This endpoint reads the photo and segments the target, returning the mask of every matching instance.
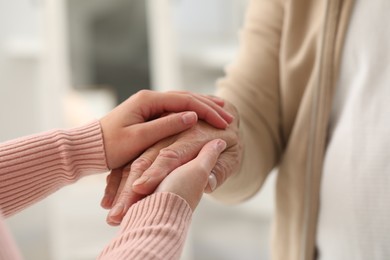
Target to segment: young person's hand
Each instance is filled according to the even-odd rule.
[[[215,178],[214,174],[212,171],[214,168],[220,155],[226,147],[226,142],[220,139],[212,140],[204,146],[199,153],[196,158],[177,168],[165,177],[154,192],[170,192],[175,194],[187,201],[193,212],[194,211],[208,185],[214,185],[213,182]]]
[[[179,167],[174,170],[166,177],[161,182],[154,192],[170,192],[179,196],[185,200],[191,208],[194,211],[208,185],[212,185],[215,178],[214,174],[212,171],[221,153],[226,147],[226,142],[220,139],[216,139],[203,146],[196,158]],[[126,205],[127,201],[117,202],[118,206],[116,210],[125,215],[131,205]],[[107,222],[112,225],[119,225],[122,218],[118,220],[109,216],[108,215]],[[130,171],[130,166],[123,168],[120,173],[116,170],[122,176],[128,175]],[[137,202],[147,196],[145,195],[137,195]],[[125,186],[121,193],[128,193]]]
[[[160,140],[183,131],[192,127],[196,124],[198,117],[213,126],[222,129],[226,128],[233,119],[231,115],[222,108],[224,102],[217,98],[183,92],[169,92],[163,93],[146,90],[142,90],[132,96],[121,104],[100,120],[103,133],[103,137],[106,154],[107,164],[110,169],[115,169],[121,167],[135,158],[147,148],[151,146]]]
[[[235,119],[225,130],[217,129],[203,122],[199,122],[193,127],[179,134],[165,139],[157,143],[148,149],[136,159],[133,163],[128,165],[125,170],[119,169],[113,170],[108,177],[105,193],[101,204],[103,208],[111,209],[107,218],[107,222],[113,225],[120,224],[123,217],[130,206],[147,195],[153,193],[159,184],[176,168],[194,159],[205,144],[214,139],[223,139],[227,144],[226,150],[221,154],[213,170],[215,176],[210,181],[210,185],[206,188],[205,192],[211,192],[219,186],[230,176],[237,172],[240,166],[242,154],[242,143],[239,137],[238,124],[238,115],[232,106],[226,104],[228,110],[235,114]],[[141,183],[135,181],[141,179]]]

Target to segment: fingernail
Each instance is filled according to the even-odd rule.
[[[109,217],[115,217],[119,215],[123,212],[124,208],[124,207],[123,203],[119,203],[117,204],[113,207],[109,213]]]
[[[151,178],[146,176],[141,176],[140,178],[136,180],[133,184],[133,186],[135,186],[143,184],[149,180]]]
[[[212,191],[214,191],[217,185],[217,180],[215,174],[212,172],[211,172],[208,177],[208,183],[211,190]]]
[[[192,112],[187,112],[182,115],[182,119],[185,125],[186,124],[190,124],[194,123],[197,119],[197,117],[196,113]]]
[[[225,141],[220,139],[220,141],[219,139],[216,143],[216,149],[220,152],[221,152],[226,148],[227,144]]]

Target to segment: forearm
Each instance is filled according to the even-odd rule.
[[[235,106],[240,115],[240,130],[244,147],[244,153],[241,165],[241,171],[230,176],[223,185],[216,190],[212,195],[223,201],[231,203],[243,200],[254,194],[261,186],[269,172],[275,167],[281,156],[283,143],[281,136],[281,127],[280,90],[279,59],[280,43],[283,21],[283,1],[270,1],[254,0],[250,3],[241,35],[239,51],[236,58],[227,70],[227,75],[219,81],[217,95]]]
[[[185,200],[171,193],[155,193],[138,202],[131,207],[122,221],[119,234],[109,243],[101,254],[97,259],[127,259],[154,260],[179,259],[181,254],[191,219],[192,213],[191,209]]]
[[[0,144],[0,206],[5,216],[9,216],[42,199],[62,187],[66,185],[74,182],[87,174],[106,171],[107,168],[101,129],[98,121],[84,126],[68,130],[55,130],[44,133],[21,138]]]

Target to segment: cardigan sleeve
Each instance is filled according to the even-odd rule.
[[[240,36],[240,48],[236,58],[226,71],[226,76],[218,82],[217,95],[231,103],[237,108],[240,116],[240,130],[244,144],[244,154],[240,172],[228,178],[223,185],[210,195],[226,203],[236,203],[248,198],[256,193],[268,175],[280,159],[282,143],[280,132],[280,119],[281,115],[279,86],[280,82],[279,67],[279,57],[280,45],[283,22],[283,0],[251,0],[247,11],[244,25]]]
[[[100,260],[110,260],[114,259],[119,260],[123,259],[144,260],[179,260],[191,220],[192,210],[184,199],[172,193],[155,193],[143,199],[131,207],[122,222],[120,230],[116,237],[107,245],[98,258]],[[0,211],[0,260],[13,260],[22,259],[14,241],[10,235],[6,226],[3,220]]]
[[[6,217],[11,215],[44,198],[64,186],[71,183],[88,174],[107,171],[107,166],[101,129],[99,121],[96,121],[84,126],[67,130],[55,130],[48,132],[25,137],[13,140],[0,144],[0,207]]]
[[[107,167],[100,124],[96,121],[85,126],[68,130],[57,130],[21,138],[0,144],[0,207],[5,216],[9,216],[42,199],[62,187],[75,181],[88,174],[108,170]],[[175,194],[167,193],[157,193],[143,199],[131,207],[122,222],[120,232],[106,247],[98,258],[102,259],[179,259],[191,219],[192,211],[186,201]],[[0,251],[0,259],[21,259],[20,254],[5,226],[0,213],[0,248],[7,248]]]
[[[145,260],[173,260],[180,259],[181,254],[190,223],[192,214],[192,210],[184,199],[172,193],[155,193],[143,199],[131,207],[121,223],[121,227],[117,236],[107,245],[98,258],[100,260],[122,259]]]

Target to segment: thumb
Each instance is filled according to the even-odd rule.
[[[188,203],[192,210],[196,208],[208,183],[209,176],[217,161],[220,154],[226,147],[226,142],[220,139],[212,140],[204,146],[196,158],[183,165],[176,169],[167,176],[156,189],[156,192],[171,192],[183,198]]]

